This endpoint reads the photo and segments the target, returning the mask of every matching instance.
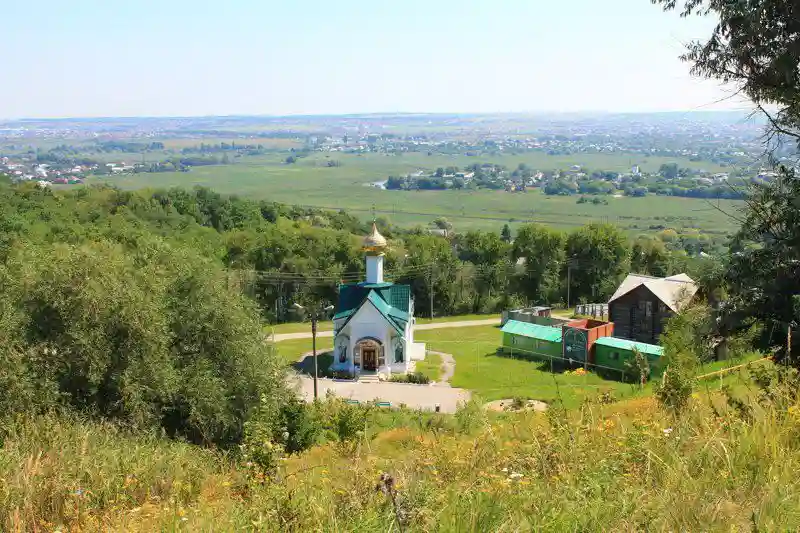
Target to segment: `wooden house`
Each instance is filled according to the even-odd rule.
[[[666,321],[692,300],[698,288],[692,279],[685,274],[679,274],[671,277],[661,278],[630,273],[622,283],[609,301],[609,318],[615,325],[614,333],[618,337],[655,345],[664,330]]]

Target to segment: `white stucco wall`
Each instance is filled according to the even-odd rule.
[[[377,256],[367,256],[366,261],[366,283],[383,283],[383,263],[384,259],[382,255]]]

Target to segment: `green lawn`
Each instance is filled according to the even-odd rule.
[[[648,196],[643,198],[607,197],[610,205],[576,204],[577,197],[551,197],[537,191],[510,193],[503,191],[384,191],[364,184],[385,180],[388,175],[452,165],[463,166],[478,162],[500,163],[512,168],[523,161],[534,168],[549,169],[565,168],[573,164],[585,165],[588,169],[621,170],[636,164],[647,170],[657,169],[661,163],[676,161],[682,166],[715,170],[721,170],[712,163],[652,157],[643,158],[620,154],[579,154],[568,156],[551,156],[541,153],[479,157],[412,154],[400,156],[381,154],[335,154],[315,153],[293,165],[283,164],[283,153],[243,158],[233,165],[198,167],[189,172],[141,174],[89,179],[88,182],[105,181],[123,188],[145,188],[204,185],[224,194],[235,194],[256,199],[266,198],[275,201],[334,209],[345,209],[366,219],[371,216],[372,207],[395,223],[404,226],[428,223],[441,214],[451,218],[457,230],[474,229],[498,229],[508,221],[513,226],[526,221],[536,221],[562,228],[571,228],[595,221],[611,222],[632,233],[651,231],[650,226],[666,226],[678,229],[696,227],[705,232],[729,232],[733,227],[733,221],[714,206],[730,212],[736,208],[737,202],[729,201],[709,202],[699,199]],[[325,162],[334,158],[343,164],[338,167],[326,167]]]
[[[486,401],[510,398],[518,396],[552,402],[560,398],[568,408],[578,407],[585,398],[592,398],[604,392],[609,392],[619,399],[640,394],[649,394],[653,388],[649,384],[642,392],[636,385],[605,379],[591,372],[583,376],[565,373],[556,368],[556,372],[551,372],[549,363],[508,357],[496,354],[501,342],[501,334],[499,328],[492,326],[468,327],[418,331],[415,336],[418,341],[427,343],[427,349],[452,354],[456,361],[456,371],[451,383],[454,387],[469,389]],[[279,357],[288,365],[295,363],[302,355],[311,351],[311,338],[276,342]],[[717,390],[725,384],[740,388],[746,381],[741,377],[748,372],[744,369],[723,376],[699,380],[697,390]],[[429,353],[425,360],[417,362],[417,369],[436,381],[440,378],[441,357]],[[743,358],[709,363],[699,369],[697,374],[703,374],[749,362],[759,358],[758,354],[751,354]],[[320,338],[317,343],[318,354],[332,350],[332,338]]]
[[[556,372],[551,372],[549,362],[512,358],[496,354],[496,350],[501,344],[501,334],[499,328],[491,326],[420,331],[416,336],[418,340],[426,342],[429,349],[453,354],[456,361],[455,374],[451,382],[452,386],[469,389],[486,401],[510,398],[518,396],[552,402],[560,398],[568,408],[578,407],[585,398],[592,398],[603,392],[610,392],[618,399],[639,394],[649,394],[652,390],[652,383],[642,391],[635,385],[614,380],[605,379],[591,372],[581,376],[562,372],[556,364]],[[698,371],[698,375],[734,366],[757,359],[758,355],[751,355],[742,359],[713,362],[702,366]],[[726,383],[742,382],[738,372],[720,379],[714,378],[700,381],[697,389],[717,389]]]
[[[284,341],[273,344],[276,348],[279,358],[287,365],[293,364],[299,360],[302,355],[312,351],[312,339],[297,339]],[[317,349],[318,353],[332,350],[332,338],[317,339]]]
[[[550,371],[550,365],[546,363],[512,358],[497,355],[496,351],[501,342],[500,329],[492,326],[446,329],[417,332],[416,338],[427,343],[429,349],[453,354],[456,361],[455,374],[451,382],[452,386],[469,389],[486,401],[510,398],[519,396],[551,403],[560,398],[569,409],[580,405],[584,398],[592,398],[607,390],[618,398],[634,395],[639,392],[638,387],[612,380],[606,380],[590,372],[581,376]]]
[[[428,353],[423,361],[416,361],[416,371],[424,374],[429,377],[433,381],[439,381],[441,374],[441,369],[442,361],[441,357],[437,354]]]

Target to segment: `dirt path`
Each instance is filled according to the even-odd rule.
[[[420,331],[438,329],[466,327],[488,325],[499,325],[499,318],[493,318],[491,319],[471,320],[422,324],[415,326],[415,331]],[[273,340],[275,342],[290,340],[311,338],[312,334],[308,332],[275,334]],[[317,338],[328,338],[333,336],[333,331],[322,331],[317,333]]]
[[[429,350],[428,353],[438,355],[441,357],[442,363],[441,367],[442,371],[440,378],[436,383],[435,386],[444,387],[451,387],[450,381],[454,374],[455,370],[455,361],[452,355],[447,353]]]

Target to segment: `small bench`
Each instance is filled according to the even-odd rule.
[[[389,402],[376,402],[376,406],[381,407],[391,407],[391,403]]]
[[[357,400],[351,399],[347,399],[346,402],[348,404],[359,404],[359,401]]]

